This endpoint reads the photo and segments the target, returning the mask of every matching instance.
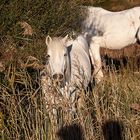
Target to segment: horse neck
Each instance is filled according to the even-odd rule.
[[[65,75],[66,82],[70,82],[72,77],[73,72],[72,74],[71,72],[72,63],[71,61],[75,58],[70,58],[73,56],[78,53],[84,53],[88,58],[89,56],[89,52],[88,43],[87,43],[85,38],[81,35],[80,35],[74,40],[72,39],[67,42],[67,46],[71,46],[72,44],[72,48],[68,53],[67,64],[67,68],[65,73],[66,77]]]

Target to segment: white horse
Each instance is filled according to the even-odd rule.
[[[82,29],[89,42],[91,51],[92,59],[94,66],[97,82],[101,81],[103,74],[101,67],[100,47],[112,49],[120,49],[125,47],[138,41],[140,41],[140,7],[136,7],[131,9],[126,10],[117,12],[113,12],[97,7],[84,7],[87,11],[87,16],[84,21],[82,25]]]
[[[47,55],[46,66],[47,72],[51,79],[57,83],[60,87],[60,91],[62,95],[59,97],[55,94],[48,91],[48,85],[50,81],[46,80],[46,75],[42,76],[42,88],[43,92],[45,95],[45,99],[48,108],[49,104],[51,105],[50,108],[52,108],[53,110],[53,114],[49,115],[52,120],[52,121],[57,119],[56,118],[52,119],[52,117],[56,117],[56,111],[55,107],[54,109],[53,108],[54,104],[58,104],[65,101],[62,99],[66,99],[68,102],[70,107],[68,108],[70,111],[75,113],[75,103],[78,92],[75,92],[77,86],[85,88],[87,87],[91,79],[91,64],[89,56],[89,48],[85,38],[83,36],[79,36],[74,40],[68,40],[68,36],[64,37],[65,38],[57,37],[52,38],[48,35],[46,39],[47,51]],[[56,121],[55,124],[57,123]]]

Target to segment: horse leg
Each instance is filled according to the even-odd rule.
[[[58,127],[58,123],[57,118],[58,120],[57,110],[55,109],[53,109],[49,111],[49,117],[51,125],[52,133],[52,137],[51,135],[52,139],[53,140],[55,139],[55,140],[59,137],[57,137]]]
[[[91,53],[90,51],[91,58],[94,68],[94,73],[93,74],[95,75],[95,79],[97,82],[98,84],[100,82],[103,77],[102,66],[100,52],[100,46],[102,38],[103,37],[92,37],[92,39],[90,45],[90,49]]]
[[[76,112],[76,106],[75,102],[77,97],[76,96],[75,88],[71,87],[70,87],[68,92],[69,96],[68,99],[70,102],[70,107],[69,105],[70,108],[69,109],[71,118],[74,118],[76,114],[77,110]]]
[[[41,81],[42,88],[42,92],[44,97],[45,106],[48,113],[48,115],[50,122],[51,129],[52,131],[51,136],[47,136],[52,138],[50,139],[52,140],[57,139],[58,123],[58,116],[57,109],[52,106],[54,106],[55,98],[52,91],[50,90],[49,85],[48,86],[49,80],[45,77],[47,76],[42,76]]]

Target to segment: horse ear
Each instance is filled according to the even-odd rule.
[[[46,45],[48,46],[52,40],[52,38],[48,35],[46,38]]]
[[[62,39],[64,43],[66,43],[68,39],[68,34]]]

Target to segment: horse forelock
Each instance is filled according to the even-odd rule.
[[[63,47],[65,45],[64,42],[63,42],[61,37],[53,37],[52,40],[51,44],[50,42],[50,47],[55,47],[55,49],[59,49]]]

